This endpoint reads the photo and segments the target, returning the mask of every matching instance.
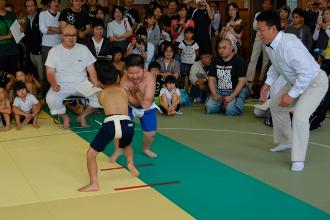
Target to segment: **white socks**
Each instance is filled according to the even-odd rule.
[[[281,152],[292,148],[292,145],[290,144],[281,144],[276,147],[269,150],[272,152]]]
[[[303,170],[304,168],[304,162],[302,161],[294,161],[292,162],[291,171],[295,171],[298,172]]]

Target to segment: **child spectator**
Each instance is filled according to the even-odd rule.
[[[302,42],[311,53],[313,42],[312,35],[308,26],[304,25],[304,12],[302,9],[298,8],[297,8],[292,11],[292,23],[285,31],[286,33],[290,33],[296,35]]]
[[[207,77],[209,72],[209,68],[212,60],[212,55],[210,50],[201,50],[200,55],[200,60],[195,62],[194,63],[191,68],[189,78],[191,85],[190,90],[190,94],[193,99],[194,103],[204,103],[206,99],[208,91],[207,82]]]
[[[181,82],[184,86],[185,85],[185,81],[186,75],[189,79],[189,76],[190,70],[198,55],[199,48],[198,44],[194,41],[194,30],[192,27],[188,27],[185,31],[184,36],[184,40],[179,44],[178,49],[178,54],[181,55],[182,70],[181,71]],[[188,79],[188,84],[190,84],[189,81]]]
[[[117,71],[110,61],[104,60],[100,60],[100,65],[96,65],[98,74],[99,73],[101,82],[105,87],[102,91],[97,94],[99,102],[103,107],[104,111],[107,116],[104,121],[100,130],[90,145],[90,147],[87,152],[87,158],[88,170],[90,178],[90,183],[87,185],[79,189],[80,192],[97,191],[99,190],[99,185],[97,175],[98,167],[97,169],[96,157],[98,153],[103,151],[105,148],[113,139],[118,140],[120,148],[124,148],[125,155],[128,163],[127,168],[134,176],[138,176],[139,174],[133,163],[133,153],[131,144],[134,134],[134,124],[128,115],[128,98],[124,89],[119,86],[120,78],[119,71]]]
[[[17,127],[17,131],[22,129],[21,122],[25,120],[26,119],[31,123],[32,121],[32,125],[35,129],[40,127],[37,122],[38,115],[41,109],[39,101],[31,94],[27,92],[27,88],[24,82],[20,81],[16,81],[14,85],[14,91],[16,96],[13,103],[12,110],[15,116],[16,123]]]
[[[178,15],[179,15],[178,19],[176,19],[172,20],[171,25],[171,35],[174,46],[175,44],[175,49],[177,49],[177,47],[184,39],[185,30],[190,27],[194,28],[195,26],[194,20],[188,19],[188,9],[186,5],[187,4],[179,4],[178,9]]]
[[[169,116],[177,114],[178,111],[179,113],[180,107],[180,91],[176,86],[176,78],[170,75],[166,77],[165,82],[165,87],[163,87],[160,91],[160,102],[161,106],[160,107],[164,114]]]
[[[4,87],[0,87],[0,120],[4,126],[4,128],[2,127],[0,127],[0,132],[6,131],[10,130],[11,126],[10,124],[10,120],[11,108],[9,100],[7,97],[6,91]]]
[[[27,74],[23,71],[20,70],[15,73],[15,78],[12,78],[10,82],[8,83],[6,87],[7,91],[10,91],[12,88],[15,82],[20,81],[21,81],[26,84],[27,92],[33,94],[31,95],[37,96],[38,91],[41,87],[41,85],[38,80],[37,81],[33,75],[32,70],[27,70]]]
[[[161,68],[159,63],[155,61],[154,61],[150,63],[148,67],[148,71],[152,74],[153,74],[156,79],[156,80],[155,97],[159,97],[160,91],[164,84],[165,80],[160,74],[160,68]]]
[[[123,55],[121,50],[122,49],[118,47],[114,47],[113,50],[113,54],[112,56],[113,60],[113,64],[115,68],[119,71],[120,71],[121,75],[123,74],[125,67],[125,62],[122,61]]]

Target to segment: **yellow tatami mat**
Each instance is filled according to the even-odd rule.
[[[45,220],[52,219],[60,220],[67,219],[89,219],[97,217],[109,219],[193,219],[189,215],[156,191],[150,188],[144,188],[121,191],[113,191],[116,188],[146,184],[139,179],[134,177],[125,169],[99,172],[99,176],[101,191],[94,193],[81,193],[76,190],[89,182],[86,166],[86,151],[89,147],[88,143],[72,132],[59,129],[57,125],[53,124],[50,118],[40,120],[41,129],[35,129],[29,125],[25,125],[22,131],[16,131],[15,127],[9,132],[1,133],[0,146],[0,220],[29,219],[41,219]],[[99,169],[120,166],[117,164],[110,164],[106,156],[101,153],[98,157]]]

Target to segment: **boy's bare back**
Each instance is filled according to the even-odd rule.
[[[98,94],[99,103],[103,106],[105,114],[108,115],[120,114],[121,115],[128,115],[128,98],[126,93],[125,90],[118,85],[114,85],[116,86],[107,86],[100,92]]]

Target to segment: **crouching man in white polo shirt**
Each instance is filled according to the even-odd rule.
[[[66,110],[62,100],[70,96],[84,96],[75,89],[80,83],[90,80],[94,87],[98,87],[99,83],[96,72],[94,67],[94,63],[96,60],[86,46],[76,43],[78,34],[74,26],[68,25],[62,30],[62,43],[54,47],[50,50],[45,64],[46,66],[46,70],[47,78],[51,86],[46,97],[46,101],[50,109],[51,115],[60,115],[63,120],[63,127],[67,129],[70,125],[70,117],[66,114]],[[96,96],[95,94],[87,98],[89,99],[89,104],[82,114],[77,118],[83,128],[86,126],[86,116],[94,112],[95,108],[100,107]],[[89,77],[88,79],[87,73],[88,71]]]

